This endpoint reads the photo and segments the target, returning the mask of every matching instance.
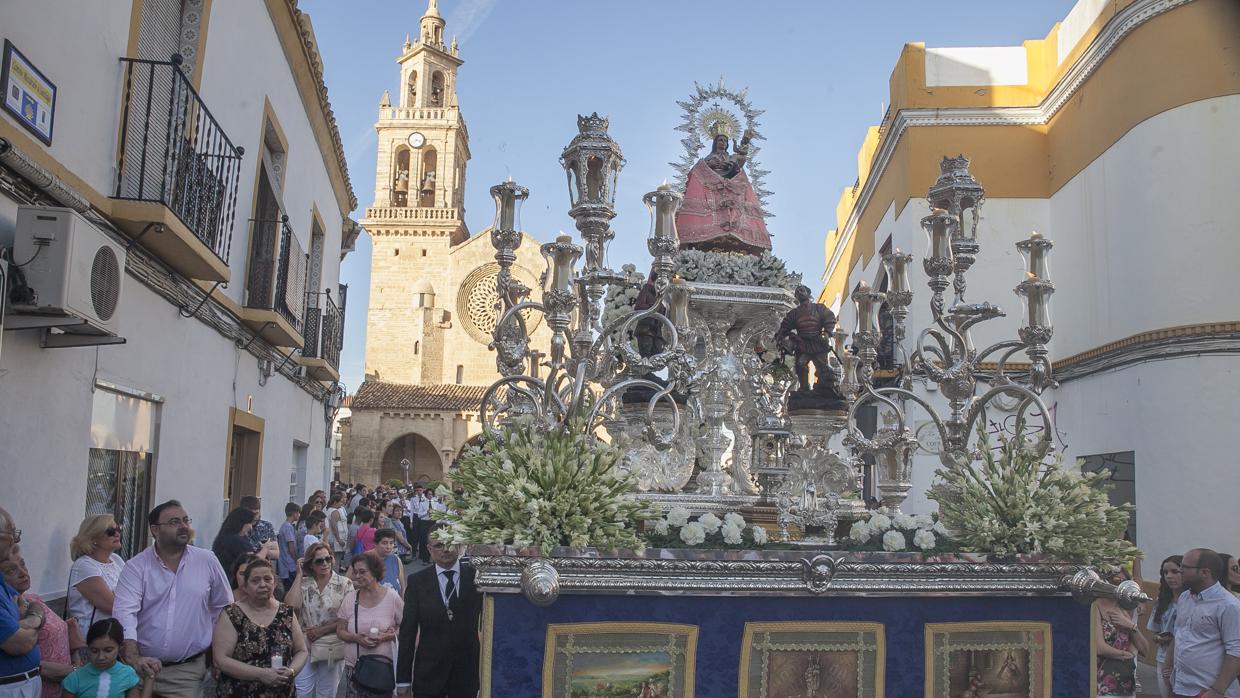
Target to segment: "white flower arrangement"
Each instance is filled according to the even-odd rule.
[[[720,516],[712,512],[706,512],[691,520],[691,513],[683,507],[676,507],[671,509],[662,517],[653,521],[650,529],[653,535],[648,542],[652,545],[667,547],[677,547],[681,544],[688,546],[743,547],[761,547],[769,543],[769,535],[766,529],[757,525],[749,526],[742,515],[735,512],[727,512]]]
[[[704,527],[699,521],[686,524],[680,528],[679,535],[680,539],[689,546],[693,546],[705,542],[706,538],[706,532]]]
[[[890,552],[905,550],[924,552],[950,547],[950,533],[934,514],[920,514],[915,516],[897,512],[889,514],[885,508],[868,512],[867,518],[856,521],[851,525],[848,537],[842,544],[850,550],[884,550]]]
[[[906,542],[904,533],[898,530],[892,529],[884,533],[882,539],[882,546],[885,551],[891,552],[904,550],[906,546]]]
[[[708,512],[698,517],[698,522],[703,528],[707,534],[713,534],[719,531],[723,522],[712,513]]]
[[[575,420],[568,428],[542,432],[524,425],[504,429],[501,438],[486,438],[480,447],[468,448],[453,471],[453,481],[463,487],[464,495],[443,490],[447,511],[433,513],[433,518],[449,524],[435,533],[437,539],[450,544],[482,544],[536,547],[546,556],[556,546],[616,548],[643,551],[646,543],[638,534],[639,526],[657,515],[631,496],[633,477],[616,467],[623,452],[585,432],[583,420]]]
[[[1027,442],[1020,423],[1011,438],[1001,438],[999,452],[992,451],[986,430],[978,426],[978,447],[983,459],[973,462],[956,462],[937,471],[941,482],[932,487],[927,496],[938,503],[941,517],[959,544],[970,550],[1008,557],[1024,554],[1045,554],[1061,560],[1089,564],[1106,570],[1120,567],[1139,556],[1139,551],[1123,538],[1132,506],[1110,504],[1104,473],[1081,474],[1080,467],[1065,467],[1060,453],[1048,460]]]

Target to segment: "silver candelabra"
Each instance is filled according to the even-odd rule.
[[[571,216],[584,241],[584,248],[563,233],[539,249],[548,266],[542,277],[542,301],[528,300],[529,290],[512,277],[510,270],[522,240],[519,212],[530,191],[510,180],[490,188],[497,207],[491,237],[500,271],[496,282],[502,313],[492,335],[500,379],[485,392],[480,412],[483,428],[492,434],[515,417],[533,417],[538,428],[564,427],[573,419],[584,418],[587,431],[595,430],[616,401],[632,388],[650,391],[646,412],[646,437],[658,447],[670,446],[680,426],[679,409],[670,394],[684,388],[692,371],[692,359],[679,339],[688,331],[688,293],[672,280],[673,259],[679,245],[674,219],[682,197],[665,184],[642,197],[653,215],[648,247],[653,259],[654,304],[628,313],[602,326],[601,302],[611,285],[630,287],[639,281],[607,268],[606,248],[615,235],[609,223],[615,216],[616,185],[625,160],[618,145],[607,135],[608,120],[595,114],[578,117],[578,132],[559,159],[568,177]],[[541,353],[532,351],[524,313],[541,312],[552,334],[545,363],[537,363]],[[638,322],[656,323],[668,342],[656,352],[641,352],[632,334]],[[660,431],[653,416],[660,402],[671,410],[670,428]],[[651,379],[649,375],[666,368],[669,375],[666,384]],[[584,252],[584,265],[576,268]]]
[[[1052,243],[1036,232],[1016,244],[1026,263],[1025,278],[1015,289],[1027,308],[1017,340],[1002,341],[978,351],[972,342],[972,327],[1005,314],[991,303],[966,303],[966,274],[981,250],[976,233],[985,189],[968,173],[968,157],[943,158],[940,177],[927,193],[932,212],[920,221],[928,240],[928,253],[922,264],[928,278],[932,324],[919,333],[911,358],[905,351],[906,320],[913,297],[907,270],[913,258],[897,248],[881,258],[888,280],[887,292],[874,291],[863,280],[851,295],[856,311],[856,326],[852,335],[851,352],[844,345],[846,334],[837,328],[835,339],[843,370],[841,388],[849,403],[845,444],[857,454],[874,458],[881,503],[897,511],[911,488],[912,457],[919,443],[909,425],[909,403],[920,406],[929,415],[941,439],[940,459],[947,464],[977,457],[970,445],[971,435],[989,405],[1002,396],[1018,398],[1017,420],[1032,416],[1042,419],[1044,429],[1035,446],[1042,454],[1051,448],[1053,429],[1040,393],[1054,383],[1046,346],[1053,333],[1048,299],[1054,291],[1047,262]],[[894,353],[900,357],[900,372],[891,386],[875,387],[874,378],[880,340],[879,313],[884,303],[891,313]],[[912,390],[912,375],[919,374],[936,384],[949,403],[945,416]],[[871,436],[864,435],[856,422],[860,408],[871,404],[884,406],[885,424]],[[1006,373],[1007,360],[1023,349],[1031,362],[1026,380],[1018,382]],[[996,374],[988,378],[981,376],[981,364],[997,355]],[[951,285],[955,299],[947,308],[944,293]],[[990,387],[978,395],[978,380],[986,381]]]

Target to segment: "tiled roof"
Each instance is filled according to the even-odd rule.
[[[480,406],[487,386],[459,385],[420,385],[365,381],[356,392],[351,406],[353,410],[366,409],[417,409],[467,411],[476,411]]]

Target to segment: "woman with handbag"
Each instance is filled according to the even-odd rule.
[[[1094,618],[1095,651],[1097,655],[1097,695],[1115,698],[1135,698],[1136,684],[1136,659],[1138,654],[1148,651],[1148,643],[1136,626],[1136,613],[1122,609],[1116,600],[1104,598],[1095,602]],[[1117,585],[1129,577],[1122,570],[1107,579],[1112,584]]]
[[[290,698],[295,695],[294,677],[309,659],[304,636],[293,609],[273,598],[277,582],[271,563],[263,558],[246,564],[243,575],[245,593],[240,600],[224,609],[217,619],[212,646],[214,664],[219,673],[215,694],[220,697],[271,698]]]
[[[310,647],[310,659],[296,678],[298,698],[328,698],[335,695],[344,657],[344,644],[336,634],[339,613],[346,595],[353,590],[352,582],[334,570],[335,561],[331,548],[321,542],[306,546],[305,555],[299,562],[296,576],[284,602],[297,612]]]
[[[72,563],[66,595],[68,612],[79,626],[79,633],[84,638],[93,623],[111,617],[114,590],[126,562],[116,553],[122,547],[122,531],[112,515],[106,514],[88,517],[82,522],[70,545]]]
[[[355,589],[346,595],[338,613],[337,636],[346,644],[344,677],[345,695],[350,698],[365,698],[373,696],[391,696],[396,687],[394,670],[395,646],[403,612],[403,601],[395,591],[380,584],[386,566],[376,552],[368,551],[354,557],[350,569]]]

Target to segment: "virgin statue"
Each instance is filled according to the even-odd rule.
[[[732,141],[732,153],[728,152],[730,139],[722,122],[717,121],[708,128],[712,138],[712,148],[709,154],[697,162],[689,171],[683,203],[676,218],[681,247],[712,251],[738,251],[756,255],[771,249],[771,243],[762,214],[760,202],[744,170],[753,133],[747,129],[739,142]]]

